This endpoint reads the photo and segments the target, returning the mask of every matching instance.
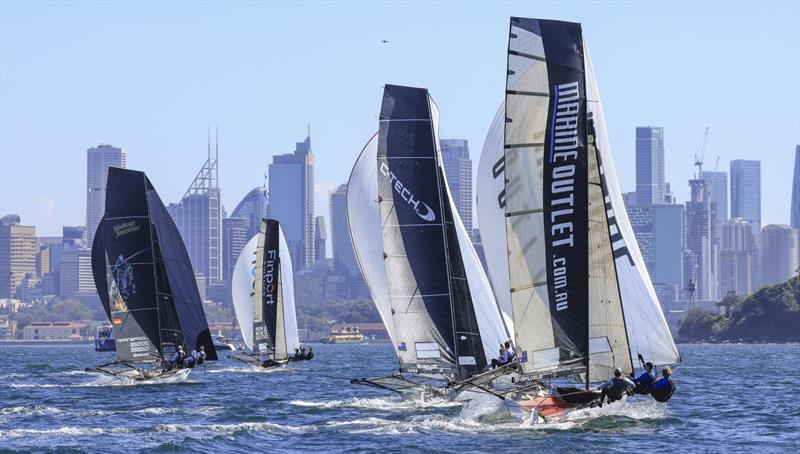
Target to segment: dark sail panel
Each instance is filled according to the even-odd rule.
[[[428,93],[425,89],[387,85],[384,90],[380,119],[379,139],[377,156],[379,200],[386,272],[389,279],[389,295],[397,341],[396,349],[400,358],[402,372],[435,372],[457,376],[457,360],[449,279],[447,269],[447,252],[438,165]]]
[[[160,306],[166,309],[162,319],[166,324],[162,327],[163,335],[172,336],[177,328],[184,337],[185,347],[191,351],[203,346],[209,360],[216,360],[217,356],[206,319],[190,260],[182,239],[173,221],[156,192],[148,180],[147,198],[150,210],[150,218],[155,234],[159,255],[157,262],[163,262],[163,272],[166,276],[166,281],[159,280],[159,284],[168,283],[168,288],[159,288]],[[174,320],[170,311],[174,307]],[[165,341],[172,339],[166,336]]]
[[[279,226],[278,221],[268,219],[263,221],[264,248],[263,253],[263,258],[257,270],[261,272],[262,286],[262,307],[265,326],[270,340],[270,347],[274,350],[277,343],[277,325],[279,306],[279,275],[280,271],[279,242]]]
[[[157,360],[162,353],[158,327],[158,307],[155,291],[152,245],[145,193],[145,177],[143,173],[115,168],[109,168],[107,184],[106,213],[97,232],[92,254],[96,279],[101,265],[105,268],[105,283],[98,284],[98,291],[105,291],[116,342],[116,359],[122,361],[140,361]]]
[[[104,233],[105,215],[99,223],[92,245],[91,255],[92,273],[97,292],[109,322],[112,322],[107,282],[106,279],[106,262],[105,251],[102,246],[102,242],[104,237]]]
[[[556,345],[561,348],[561,362],[567,362],[581,356],[586,362],[589,352],[588,325],[589,321],[588,278],[588,192],[586,106],[583,48],[580,24],[556,21],[538,21],[547,62],[547,73],[552,91],[548,113],[548,128],[545,135],[546,159],[544,165],[545,210],[550,214],[544,217],[547,252],[547,270],[548,282],[555,283],[557,278],[566,280],[566,285],[559,288],[555,285],[550,286],[551,313]]]

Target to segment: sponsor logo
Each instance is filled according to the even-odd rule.
[[[276,287],[277,279],[275,274],[276,268],[276,264],[277,250],[271,249],[266,251],[267,257],[263,281],[264,303],[270,305],[275,304],[276,294]]]
[[[555,305],[556,311],[563,311],[569,308],[567,285],[568,264],[566,256],[574,244],[574,200],[576,167],[578,163],[580,143],[578,133],[580,102],[579,83],[577,81],[554,86],[555,99],[550,132],[549,162],[551,166],[550,209],[550,237],[553,254],[551,262]]]
[[[399,180],[394,173],[390,171],[387,164],[384,162],[380,164],[380,170],[381,174],[388,178],[395,191],[399,194],[400,198],[413,208],[416,214],[425,221],[432,222],[436,220],[434,212],[429,205],[415,197],[412,191]]]
[[[117,238],[118,238],[127,234],[135,232],[140,230],[140,225],[137,224],[136,221],[130,221],[119,224],[113,226],[113,230]]]

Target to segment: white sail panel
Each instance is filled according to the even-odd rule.
[[[659,303],[646,268],[625,209],[612,156],[602,105],[595,75],[588,51],[584,45],[586,65],[587,109],[593,122],[596,136],[595,143],[600,157],[601,171],[607,191],[606,207],[609,226],[611,231],[616,268],[631,353],[635,355],[641,354],[644,358],[657,364],[672,364],[680,362],[680,357]]]
[[[245,344],[248,349],[253,349],[253,329],[254,325],[253,316],[253,296],[256,270],[256,264],[255,259],[258,239],[258,235],[256,235],[245,245],[236,262],[232,278],[231,287],[234,309],[235,313]]]
[[[604,381],[612,378],[614,367],[620,367],[626,375],[634,371],[631,360],[616,273],[609,229],[606,216],[605,200],[596,153],[596,148],[592,145],[591,130],[587,155],[588,165],[588,185],[589,261],[589,375],[590,381]]]
[[[278,325],[278,329],[283,331],[282,338],[284,342],[278,342],[282,349],[276,348],[276,360],[282,360],[287,358],[289,353],[291,353],[300,346],[297,322],[293,281],[293,268],[289,251],[282,229],[278,227],[280,246],[279,252],[280,260],[280,277],[282,297],[282,311],[279,315],[279,321],[282,316],[283,323]]]
[[[477,215],[487,268],[486,272],[490,280],[495,297],[509,332],[513,337],[514,329],[510,291],[509,290],[508,249],[506,237],[504,213],[505,203],[505,188],[504,173],[505,159],[503,147],[503,141],[505,117],[505,104],[503,103],[498,110],[488,131],[480,159],[477,178]]]
[[[388,290],[388,280],[384,264],[382,238],[378,199],[378,176],[377,161],[378,137],[377,132],[368,142],[359,156],[350,175],[346,197],[346,209],[351,239],[358,264],[365,281],[394,347],[397,348]]]

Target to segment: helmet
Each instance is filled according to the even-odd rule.
[[[618,377],[622,375],[622,369],[618,367],[617,366],[614,370],[614,375]]]

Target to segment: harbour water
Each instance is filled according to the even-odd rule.
[[[95,353],[90,345],[9,346],[0,344],[0,451],[95,452],[294,452],[565,452],[796,452],[800,446],[800,406],[796,395],[800,379],[800,345],[679,345],[685,363],[675,374],[678,391],[669,404],[658,404],[643,396],[625,402],[573,414],[567,421],[527,425],[512,418],[497,398],[482,394],[467,402],[419,404],[403,402],[387,392],[349,384],[349,379],[391,373],[396,366],[390,344],[314,346],[316,358],[275,371],[255,371],[226,358],[193,371],[186,383],[132,386],[84,372],[84,368],[112,359],[110,354]]]

